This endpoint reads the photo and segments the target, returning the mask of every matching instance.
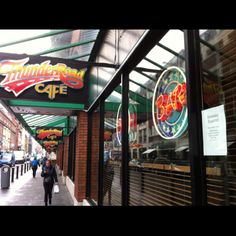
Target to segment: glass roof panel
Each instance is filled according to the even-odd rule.
[[[81,42],[85,42],[93,40],[96,40],[99,30],[90,30],[92,29],[87,30],[74,30],[58,34],[51,36],[40,38],[20,43],[13,45],[2,47],[0,47],[0,52],[21,54],[25,54],[32,55],[42,53],[48,50],[60,47],[67,45]],[[24,39],[31,37],[36,37],[43,34],[52,32],[56,32],[59,30],[0,30],[0,45],[2,44]],[[94,41],[93,43],[86,44],[69,48],[55,52],[44,54],[44,56],[49,56],[63,58],[67,58],[71,56],[77,55],[81,55],[90,54],[94,45]],[[86,56],[83,60],[88,60],[90,56]]]

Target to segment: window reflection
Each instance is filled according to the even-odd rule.
[[[153,67],[160,71],[157,73],[145,72],[139,73],[133,71],[130,75],[130,90],[129,97],[136,103],[131,104],[136,107],[135,112],[136,122],[135,131],[137,135],[130,145],[130,151],[131,159],[129,164],[130,186],[130,205],[187,205],[191,204],[191,197],[190,172],[188,150],[188,138],[187,129],[179,138],[165,139],[159,135],[154,125],[153,120],[152,102],[156,85],[162,73],[171,66],[176,66],[185,72],[184,47],[183,32],[176,30],[170,30],[163,38],[147,55],[140,63],[139,66],[147,64],[153,69]],[[170,83],[169,91],[172,91],[179,82],[174,82],[175,72],[173,76],[173,81],[167,79],[165,84]],[[134,81],[140,83],[139,87],[133,85]],[[167,93],[167,87],[165,90],[163,85],[163,93]]]
[[[227,132],[227,140],[228,152],[227,156],[205,156],[207,167],[207,182],[208,204],[213,205],[236,205],[236,178],[235,174],[236,166],[236,148],[235,143],[236,139],[235,130],[235,119],[236,111],[235,107],[236,101],[235,93],[236,89],[235,82],[236,74],[235,51],[236,45],[235,41],[236,35],[236,30],[206,30],[204,31],[200,31],[202,64],[203,70],[202,78],[203,104],[203,109],[215,107],[224,104],[225,109]],[[210,168],[213,167],[214,171]]]

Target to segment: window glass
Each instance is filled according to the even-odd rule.
[[[184,41],[183,32],[176,30],[170,30],[145,57],[138,65],[145,67],[147,60],[151,69],[156,69],[158,73],[132,71],[130,74],[129,109],[129,143],[131,159],[129,163],[129,195],[130,205],[191,205],[191,196],[190,165],[188,153],[188,126],[186,96],[187,98],[186,84],[184,50]]]
[[[207,183],[208,205],[236,205],[236,136],[235,132],[236,124],[236,79],[236,62],[235,64],[236,56],[235,52],[236,48],[236,30],[200,30],[202,67],[202,81],[203,103],[203,110],[223,105],[226,119],[227,145],[227,156],[205,156],[206,162]]]

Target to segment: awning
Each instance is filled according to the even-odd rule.
[[[149,149],[144,152],[141,154],[148,154],[154,151],[156,151],[156,149]]]

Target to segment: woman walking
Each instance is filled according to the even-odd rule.
[[[47,160],[46,163],[45,167],[42,171],[41,176],[44,177],[43,183],[45,194],[44,198],[45,204],[46,207],[48,204],[48,198],[49,200],[49,205],[51,205],[52,201],[52,191],[54,183],[54,182],[58,183],[57,174],[55,168],[56,167],[53,167],[50,160]]]
[[[35,178],[38,165],[39,167],[40,165],[36,157],[35,157],[33,161],[32,162],[32,168],[33,174],[33,178]]]

